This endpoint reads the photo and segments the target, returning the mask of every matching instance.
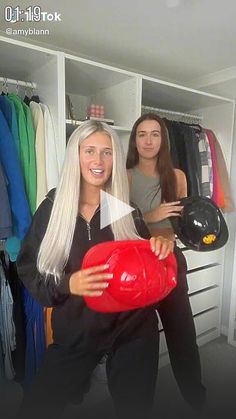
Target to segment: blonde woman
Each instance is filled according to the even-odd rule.
[[[17,263],[19,276],[32,294],[43,306],[53,306],[52,317],[53,343],[48,347],[43,364],[29,391],[25,396],[19,416],[25,419],[29,417],[52,418],[59,417],[68,401],[81,397],[88,388],[88,383],[94,369],[103,356],[107,353],[107,375],[109,388],[118,418],[147,418],[151,410],[158,365],[158,346],[159,340],[156,315],[153,307],[119,313],[99,313],[91,310],[86,306],[83,296],[100,296],[113,278],[105,272],[107,266],[97,266],[89,269],[81,270],[81,264],[86,251],[97,243],[114,240],[149,238],[149,232],[137,211],[100,230],[100,191],[104,190],[124,202],[129,204],[129,190],[125,167],[125,161],[116,133],[104,123],[89,121],[74,131],[68,143],[64,164],[57,190],[50,192],[38,209],[23,244]],[[157,252],[160,258],[165,258],[173,248],[173,241],[159,237],[150,240],[153,251]]]

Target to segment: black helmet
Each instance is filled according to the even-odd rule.
[[[206,197],[188,197],[180,200],[180,205],[184,206],[180,217],[170,217],[172,225],[176,234],[183,244],[193,250],[202,251],[209,251],[217,249],[225,245],[228,239],[228,229],[222,213],[215,203],[210,199]]]

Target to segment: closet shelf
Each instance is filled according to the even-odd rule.
[[[122,132],[130,132],[131,130],[131,128],[127,127],[112,125],[110,125],[114,130]],[[71,126],[80,125],[85,121],[76,120],[66,119],[66,125]]]

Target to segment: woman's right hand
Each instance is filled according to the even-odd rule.
[[[155,221],[158,222],[170,217],[179,216],[180,216],[180,213],[183,208],[183,206],[177,204],[180,204],[180,201],[173,201],[175,202],[161,203],[159,207],[158,207],[154,210],[155,214]]]
[[[82,296],[90,296],[88,297],[98,296],[102,295],[104,289],[108,287],[110,278],[111,280],[114,274],[102,272],[110,267],[107,265],[100,265],[97,266],[81,270],[74,272],[71,276],[69,282],[70,293],[73,295]]]

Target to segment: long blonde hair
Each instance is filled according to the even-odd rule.
[[[57,186],[53,205],[48,225],[40,247],[37,262],[39,272],[47,276],[50,274],[54,275],[56,281],[60,280],[62,274],[68,260],[72,243],[78,212],[80,193],[80,180],[81,178],[79,156],[79,148],[81,143],[89,136],[98,131],[107,133],[112,140],[113,158],[113,165],[111,178],[105,187],[105,191],[127,204],[129,204],[129,188],[125,164],[125,159],[120,141],[116,133],[111,127],[104,123],[90,120],[84,123],[72,133],[68,143],[63,166],[58,186]],[[140,238],[136,230],[132,215],[129,214],[110,225],[115,239],[115,240],[134,239]]]

